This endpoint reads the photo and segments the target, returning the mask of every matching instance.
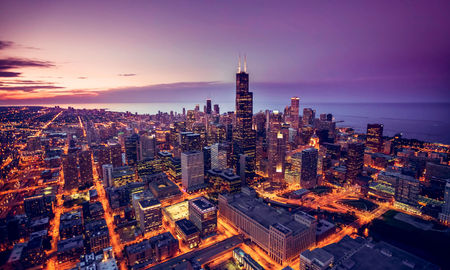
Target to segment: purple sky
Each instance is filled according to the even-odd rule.
[[[0,4],[0,104],[111,102],[199,101],[209,97],[217,101],[231,102],[234,94],[234,77],[239,53],[247,54],[252,90],[259,101],[285,100],[294,94],[306,102],[423,102],[450,102],[450,1],[137,1],[38,1],[2,0]]]

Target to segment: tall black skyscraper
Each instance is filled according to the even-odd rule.
[[[207,114],[211,114],[212,112],[212,108],[211,99],[207,99],[206,102],[206,112]]]
[[[255,165],[256,148],[255,133],[252,127],[253,105],[253,93],[249,91],[249,75],[246,71],[246,59],[244,62],[244,71],[241,70],[241,64],[239,59],[239,64],[238,71],[236,75],[236,125],[233,134],[233,162],[236,168],[242,171],[239,167],[239,155],[245,155],[249,158],[250,162],[246,163],[245,174],[247,179],[254,177]]]
[[[128,165],[132,166],[136,164],[139,159],[140,154],[139,152],[140,136],[135,133],[125,138],[125,151]]]
[[[346,170],[347,168],[346,175],[347,181],[354,183],[358,176],[362,173],[364,165],[364,153],[365,145],[362,143],[349,143],[348,146],[348,150],[346,164]]]

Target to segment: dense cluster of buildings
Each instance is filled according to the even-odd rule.
[[[9,140],[17,139],[22,148],[0,153],[9,157],[7,166],[2,166],[2,187],[6,190],[16,190],[18,195],[2,194],[0,208],[2,216],[0,226],[1,248],[10,252],[6,263],[13,268],[40,267],[47,261],[62,268],[77,265],[78,269],[116,269],[120,262],[135,270],[180,255],[181,250],[197,249],[220,233],[217,219],[223,219],[247,240],[260,247],[267,256],[280,265],[285,265],[300,258],[301,269],[325,269],[342,266],[348,269],[369,269],[373,260],[382,260],[385,269],[399,265],[421,269],[434,266],[385,243],[375,244],[365,239],[351,239],[347,237],[332,246],[313,250],[316,244],[335,232],[335,223],[318,216],[319,210],[312,215],[276,201],[285,193],[291,194],[283,199],[294,201],[323,186],[333,190],[357,190],[356,196],[377,202],[381,201],[402,212],[426,216],[445,225],[450,224],[450,174],[448,146],[405,139],[398,135],[391,137],[383,136],[383,124],[368,124],[366,134],[359,134],[350,128],[338,127],[332,114],[317,114],[313,108],[304,108],[300,116],[300,99],[294,96],[283,111],[253,111],[253,95],[245,62],[236,75],[235,111],[221,113],[219,105],[207,100],[203,110],[197,105],[194,109],[150,115],[110,112],[103,110],[84,110],[49,108],[40,110],[28,109],[34,120],[41,113],[46,126],[35,135],[27,134],[19,127],[16,133],[6,132],[3,136]],[[246,269],[264,269],[255,259],[236,246],[239,240],[232,239],[234,244],[228,248],[237,264]],[[22,112],[12,110],[12,119],[26,123]],[[29,126],[37,129],[30,121]]]

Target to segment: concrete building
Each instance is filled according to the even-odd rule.
[[[257,198],[255,191],[249,188],[243,188],[241,193],[233,194],[223,194],[219,195],[219,212],[221,216],[229,221],[237,227],[239,231],[249,238],[266,252],[277,262],[281,264],[297,257],[299,253],[314,245],[315,244],[316,224],[316,219],[302,212],[298,212],[294,214],[289,213],[282,210],[278,210],[265,204],[262,200]]]

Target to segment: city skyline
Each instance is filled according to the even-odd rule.
[[[134,102],[198,101],[206,97],[232,102],[233,76],[238,56],[246,54],[253,80],[251,90],[258,94],[261,101],[284,100],[294,95],[299,96],[306,102],[441,102],[449,100],[449,58],[447,49],[450,45],[450,24],[447,12],[450,4],[446,1],[437,1],[432,4],[421,2],[400,2],[378,1],[374,3],[351,2],[342,4],[324,3],[285,2],[283,6],[268,2],[262,4],[229,2],[217,4],[193,5],[181,2],[176,3],[142,2],[127,3],[114,1],[90,3],[82,1],[61,3],[57,2],[25,3],[21,1],[2,1],[0,12],[0,29],[3,34],[0,38],[0,73],[2,83],[0,87],[0,104],[28,104]]]
[[[0,88],[0,268],[10,269],[195,270],[328,270],[337,269],[360,270],[397,269],[433,270],[450,269],[446,246],[450,243],[450,53],[450,2],[388,1],[367,2],[247,1],[208,2],[204,1],[19,1],[0,1]]]

